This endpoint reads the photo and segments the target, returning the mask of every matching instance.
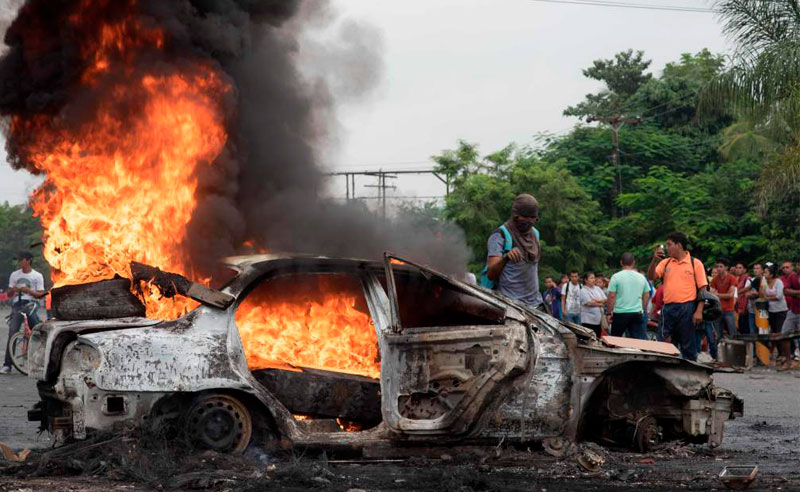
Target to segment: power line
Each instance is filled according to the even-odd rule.
[[[650,5],[646,4],[599,0],[595,1],[589,0],[527,0],[532,2],[536,2],[556,4],[583,5],[588,6],[637,9],[697,13],[719,13],[719,10],[697,7],[690,7],[671,5]]]
[[[391,195],[384,198],[389,199],[445,199],[447,196],[439,195],[432,195],[410,196]],[[380,199],[382,197],[372,196],[366,196],[362,197],[355,198],[359,200]]]
[[[329,167],[336,171],[346,171],[368,169],[373,169],[392,166],[393,167],[399,166],[414,165],[418,166],[425,165],[427,168],[431,166],[433,162],[430,158],[426,160],[407,161],[395,162],[387,162],[367,164],[352,165],[344,167],[330,166]],[[407,169],[404,166],[403,169]]]

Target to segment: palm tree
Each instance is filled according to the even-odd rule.
[[[715,5],[725,33],[736,45],[732,67],[710,87],[705,98],[705,106],[733,105],[738,113],[744,115],[753,132],[774,142],[780,150],[767,160],[760,177],[758,195],[760,208],[765,211],[771,201],[800,192],[800,0],[716,0]]]

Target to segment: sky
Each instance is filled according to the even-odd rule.
[[[432,167],[430,156],[457,145],[459,138],[477,144],[485,155],[513,143],[526,144],[539,132],[562,133],[578,121],[562,116],[563,109],[582,100],[585,94],[599,90],[601,85],[582,76],[581,70],[599,58],[611,58],[615,53],[628,49],[644,50],[654,74],[685,52],[699,52],[703,47],[720,54],[730,51],[714,14],[550,3],[533,0],[332,0],[340,16],[369,26],[379,34],[384,69],[378,87],[361,102],[341,104],[338,115],[340,129],[336,146],[319,153],[327,170],[424,169]],[[0,202],[22,203],[38,181],[25,173],[12,171],[7,165],[0,165]],[[434,177],[398,179],[394,196],[443,196],[444,188]],[[710,7],[705,0],[619,0],[629,3],[691,7]],[[344,196],[344,178],[332,178],[330,194]],[[359,188],[359,195],[375,194],[374,189]],[[372,184],[369,178],[360,178],[359,184]],[[0,14],[4,5],[14,0],[0,0]],[[0,160],[5,161],[5,153],[0,149]]]

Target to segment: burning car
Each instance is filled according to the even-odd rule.
[[[492,292],[462,282],[402,258],[387,255],[384,264],[362,260],[264,254],[226,259],[232,278],[218,290],[197,286],[177,275],[167,284],[203,303],[179,319],[165,321],[134,316],[100,320],[51,320],[37,327],[30,343],[29,375],[37,380],[41,400],[28,416],[60,439],[85,439],[90,431],[136,426],[177,426],[199,446],[225,452],[241,452],[252,442],[276,445],[372,450],[419,444],[486,444],[588,439],[646,450],[662,440],[681,439],[715,446],[721,444],[725,420],[742,414],[743,401],[712,383],[713,368],[659,352],[668,344],[650,343],[641,348],[613,347],[584,328],[559,321]]]

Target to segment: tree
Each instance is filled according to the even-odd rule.
[[[666,64],[660,77],[654,78],[640,88],[631,100],[640,110],[640,115],[660,128],[694,133],[715,134],[733,122],[732,114],[726,108],[717,113],[705,115],[703,119],[698,119],[697,107],[701,91],[710,85],[724,71],[725,61],[723,55],[713,54],[706,48],[695,54],[683,53],[678,61]]]
[[[716,146],[719,141],[706,137],[698,137],[671,130],[662,130],[655,124],[647,124],[635,127],[624,127],[621,131],[619,169],[615,169],[608,161],[610,129],[579,126],[565,136],[544,140],[540,155],[542,159],[552,162],[563,160],[569,170],[600,205],[604,215],[611,217],[615,198],[612,192],[615,182],[615,178],[618,174],[626,184],[624,191],[633,191],[635,186],[634,180],[644,175],[654,166],[662,166],[675,171],[695,173],[704,169],[707,162],[716,156]]]
[[[652,168],[646,176],[635,181],[637,191],[619,196],[620,205],[631,211],[627,216],[611,225],[609,229],[620,252],[629,250],[640,256],[647,256],[654,246],[672,231],[680,230],[688,235],[692,243],[694,254],[704,260],[712,260],[720,257],[761,259],[767,254],[769,245],[762,232],[762,224],[753,211],[753,190],[758,165],[739,162],[727,164],[689,176],[658,166]]]
[[[444,151],[440,156],[433,156],[437,163],[444,162],[451,169],[458,169],[460,174],[446,200],[444,214],[463,229],[473,256],[469,267],[476,273],[485,265],[487,239],[492,232],[509,218],[511,205],[515,196],[521,193],[532,193],[541,203],[539,229],[541,234],[542,258],[540,265],[540,276],[553,275],[575,268],[581,269],[602,265],[606,259],[609,242],[596,227],[601,218],[598,204],[591,198],[562,162],[546,163],[528,149],[519,150],[511,146],[482,158],[477,153],[477,146],[461,141],[457,149]],[[444,167],[437,167],[437,171],[445,172]],[[463,173],[466,168],[474,172]]]
[[[781,150],[772,157],[762,171],[758,188],[759,203],[763,216],[770,206],[800,194],[800,86],[797,82],[800,78],[800,7],[796,0],[718,0],[716,5],[723,23],[723,30],[737,46],[733,67],[718,78],[705,94],[704,105],[707,110],[727,106],[733,107],[758,127],[761,134],[780,144]]]
[[[651,62],[644,59],[644,51],[627,50],[616,54],[614,59],[595,60],[592,66],[583,70],[583,75],[587,77],[604,83],[605,88],[596,94],[587,94],[584,101],[568,108],[564,111],[564,116],[575,116],[580,118],[593,117],[608,117],[616,115],[635,114],[635,108],[630,107],[629,100],[639,89],[652,78],[652,74],[645,73]]]
[[[41,255],[41,248],[32,245],[40,244],[43,232],[38,220],[33,215],[31,210],[23,205],[11,205],[6,202],[0,205],[0,287],[4,288],[8,287],[8,279],[11,273],[17,269],[16,255],[22,251],[30,251],[34,256],[34,268],[41,272],[48,283],[49,281],[49,267]]]
[[[608,124],[611,130],[610,134],[612,143],[610,155],[611,165],[614,171],[613,185],[610,189],[609,201],[612,215],[617,216],[615,197],[622,191],[622,172],[619,153],[619,137],[621,128],[626,124],[637,124],[641,122],[638,116],[634,118],[626,118],[626,113],[637,110],[630,105],[632,98],[641,87],[651,79],[653,75],[644,73],[651,62],[643,60],[644,53],[640,51],[635,53],[631,50],[616,54],[614,60],[595,60],[592,67],[584,70],[583,74],[587,77],[604,82],[606,88],[597,94],[588,94],[585,101],[576,106],[567,108],[563,113],[568,116],[577,116],[585,119],[588,124],[595,121]]]

